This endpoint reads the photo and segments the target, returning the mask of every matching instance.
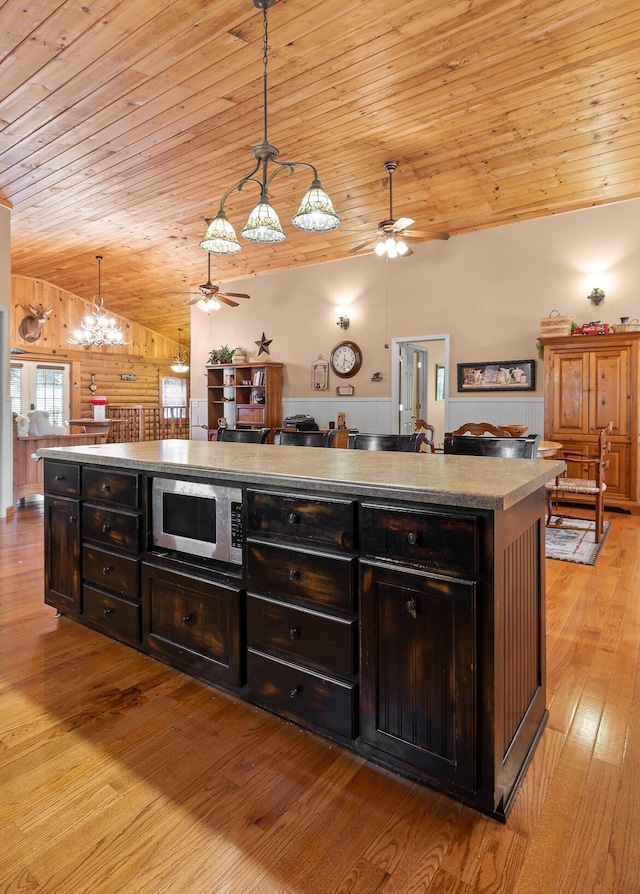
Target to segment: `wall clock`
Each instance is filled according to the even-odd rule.
[[[338,343],[333,349],[330,358],[330,364],[333,371],[338,377],[345,378],[349,378],[355,375],[360,370],[362,362],[362,353],[359,347],[353,342],[348,340]]]

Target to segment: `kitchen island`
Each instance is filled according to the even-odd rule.
[[[41,450],[45,460],[45,601],[59,612],[443,792],[503,821],[545,724],[544,549],[544,484],[565,466],[558,462],[251,445],[179,440]],[[241,520],[233,531],[241,546],[238,561],[210,560],[155,544],[154,482],[158,478],[233,490]]]

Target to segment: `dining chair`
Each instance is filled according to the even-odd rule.
[[[563,451],[563,459],[567,462],[576,462],[587,477],[567,477],[566,472],[547,484],[547,514],[546,525],[553,527],[558,526],[569,530],[583,529],[571,524],[572,518],[558,514],[558,503],[564,499],[570,500],[572,495],[579,496],[581,501],[593,498],[595,517],[594,522],[595,542],[599,543],[602,538],[604,530],[604,494],[607,488],[605,474],[608,468],[611,445],[610,439],[613,423],[609,423],[605,428],[599,431],[597,444],[590,453]],[[552,525],[551,521],[553,514],[557,519]],[[552,504],[555,504],[555,513],[552,513]]]
[[[407,435],[395,434],[386,434],[364,433],[349,433],[347,448],[372,451],[418,452],[424,436],[417,433]]]
[[[274,444],[288,446],[319,447],[332,447],[337,431],[335,428],[328,431],[290,431],[277,429],[274,436]]]
[[[428,452],[435,453],[435,430],[434,426],[421,419],[415,419],[415,433],[423,436],[419,449],[422,452]]]
[[[444,439],[444,454],[491,457],[536,459],[537,455],[537,449],[541,439],[542,435],[532,434],[518,438],[509,436],[481,436],[459,435],[452,432],[447,432]]]
[[[224,442],[263,444],[269,435],[271,430],[270,428],[254,429],[242,429],[218,428],[216,440]]]

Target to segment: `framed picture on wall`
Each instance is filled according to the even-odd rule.
[[[457,368],[458,378],[458,392],[521,391],[528,391],[535,390],[535,359],[529,360],[517,360],[458,364]]]
[[[445,366],[441,364],[435,364],[435,397],[436,401],[443,401],[445,398]]]

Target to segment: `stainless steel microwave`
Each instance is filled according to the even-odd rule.
[[[243,531],[242,526],[242,489],[222,486],[216,484],[154,477],[152,483],[151,518],[153,546],[189,555],[241,565],[242,561]]]

